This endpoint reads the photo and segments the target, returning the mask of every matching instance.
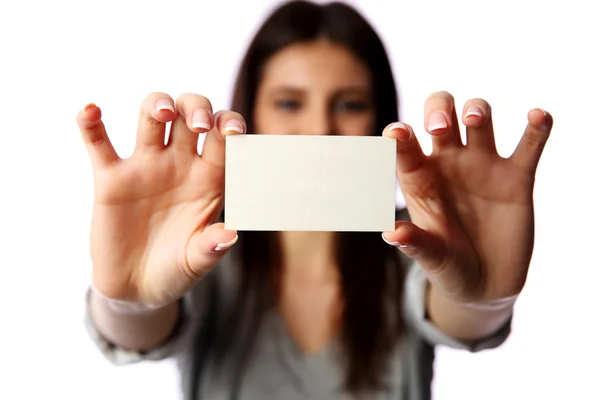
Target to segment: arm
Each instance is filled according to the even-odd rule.
[[[102,120],[101,110],[95,104],[87,104],[77,115],[77,121],[93,167],[94,187],[94,203],[90,233],[90,252],[93,269],[93,285],[98,291],[89,290],[86,304],[85,325],[93,341],[108,359],[119,365],[144,360],[157,360],[173,355],[192,339],[205,303],[195,303],[190,293],[236,242],[237,234],[218,222],[224,199],[225,135],[245,133],[245,122],[239,114],[227,111],[213,116],[210,100],[198,95],[184,94],[176,101],[164,93],[153,93],[146,98],[141,106],[134,154],[125,160],[121,159],[113,147]],[[206,133],[201,159],[197,151],[197,137]],[[120,300],[132,301],[127,309],[112,307]],[[194,122],[195,110],[203,110],[200,127]],[[155,305],[156,308],[132,309],[131,304]],[[169,141],[165,148],[166,124],[171,123]]]
[[[433,336],[473,343],[509,330],[514,301],[523,288],[526,280],[534,244],[534,225],[533,188],[537,165],[552,127],[552,117],[542,109],[531,109],[527,115],[528,123],[520,142],[510,158],[501,157],[496,151],[490,105],[481,99],[473,99],[464,104],[462,116],[457,115],[453,97],[447,92],[437,92],[428,98],[425,105],[425,123],[433,141],[432,155],[424,154],[412,129],[406,124],[392,123],[384,131],[384,136],[397,139],[397,174],[410,216],[410,221],[397,221],[394,232],[386,232],[383,237],[386,242],[399,248],[403,254],[417,262],[426,277],[413,301],[415,322]],[[461,135],[459,119],[466,127],[466,144]]]
[[[457,340],[466,341],[473,341],[486,338],[498,331],[507,321],[512,315],[514,303],[517,297],[512,297],[488,303],[483,303],[461,304],[444,297],[434,286],[427,284],[426,293],[426,306],[427,314],[431,322],[439,329]]]
[[[444,296],[441,307],[436,306],[432,307],[431,297],[433,293],[432,288],[436,286],[430,284],[426,271],[417,263],[413,262],[408,269],[404,284],[403,305],[403,312],[406,319],[408,329],[412,330],[426,342],[434,346],[440,345],[456,349],[466,350],[470,352],[476,352],[497,347],[504,343],[511,333],[511,315],[499,323],[495,330],[488,322],[481,322],[490,315],[477,317],[475,313],[462,309],[465,303],[461,306],[449,301]],[[438,315],[442,317],[444,321],[439,320]],[[481,329],[485,325],[490,329]]]
[[[112,300],[92,288],[88,289],[86,297],[85,326],[92,342],[104,357],[114,365],[126,365],[143,361],[158,361],[186,354],[196,335],[204,324],[211,308],[216,306],[216,295],[219,285],[219,272],[224,268],[219,268],[204,277],[200,283],[178,300],[160,308],[154,308],[135,306],[131,303]]]

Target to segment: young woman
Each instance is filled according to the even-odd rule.
[[[434,346],[440,344],[473,351],[499,346],[508,336],[513,305],[525,282],[533,246],[534,215],[532,197],[536,167],[551,128],[551,116],[541,109],[530,110],[524,136],[510,159],[496,153],[490,106],[481,98],[468,101],[458,116],[452,96],[444,92],[434,93],[425,102],[425,128],[433,137],[433,154],[424,156],[410,126],[398,121],[396,87],[384,48],[375,31],[354,9],[339,3],[319,5],[298,0],[281,6],[268,18],[251,43],[239,73],[231,111],[214,113],[209,100],[197,94],[184,94],[175,101],[166,94],[152,93],[142,104],[135,152],[129,160],[117,157],[101,121],[101,111],[91,103],[77,117],[94,169],[95,197],[91,237],[93,284],[88,297],[88,329],[107,357],[117,364],[175,356],[179,359],[186,399],[317,399],[429,399]],[[382,234],[318,232],[237,232],[225,230],[219,221],[223,206],[225,136],[246,133],[262,134],[384,135],[397,140],[397,174],[408,208],[400,211],[395,231]],[[202,155],[197,154],[198,135],[207,132]],[[467,127],[467,144],[461,142],[459,122]],[[165,146],[165,124],[171,120],[171,130]]]

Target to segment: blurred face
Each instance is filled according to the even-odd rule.
[[[278,52],[266,63],[258,90],[254,114],[255,132],[269,134],[293,134],[340,135],[357,136],[374,134],[375,121],[370,74],[365,65],[343,46],[324,40],[312,42],[293,44]]]

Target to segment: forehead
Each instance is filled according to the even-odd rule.
[[[261,83],[265,88],[292,87],[309,90],[316,90],[327,91],[334,90],[349,86],[356,87],[370,88],[370,74],[365,64],[361,61],[344,46],[323,40],[313,42],[293,44],[281,50],[271,57],[266,64],[263,73]]]

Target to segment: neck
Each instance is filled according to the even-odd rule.
[[[279,235],[282,251],[283,270],[284,274],[317,279],[322,278],[329,278],[338,274],[335,250],[335,233],[331,232],[291,232],[287,231],[278,233]]]

